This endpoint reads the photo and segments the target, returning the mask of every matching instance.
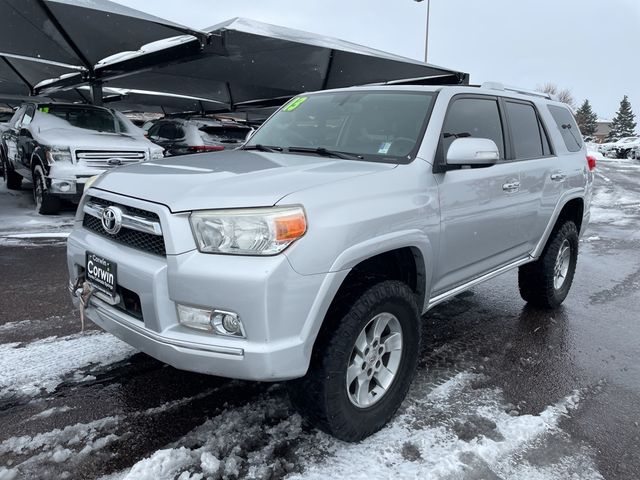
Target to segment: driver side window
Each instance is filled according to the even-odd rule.
[[[502,123],[497,100],[493,98],[461,98],[454,100],[450,107],[444,124],[442,138],[443,153],[445,157],[450,146],[455,139],[468,137],[479,138],[485,138],[493,140],[499,148],[501,160],[505,158],[505,147]]]
[[[33,119],[35,112],[35,106],[33,105],[28,105],[24,116],[20,123],[19,127],[26,127],[30,124]]]

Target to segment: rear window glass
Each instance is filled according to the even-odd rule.
[[[201,134],[205,140],[222,143],[243,143],[251,130],[251,129],[243,127],[215,126],[204,126],[199,128]]]
[[[155,137],[170,140],[174,140],[183,138],[185,134],[183,128],[173,123],[161,123],[153,126],[149,131],[149,137]]]
[[[566,108],[549,104],[548,108],[555,121],[557,127],[561,134],[567,149],[571,152],[578,152],[582,147],[582,141],[581,134],[572,113]]]
[[[511,132],[514,151],[516,159],[525,159],[538,158],[544,156],[543,136],[536,112],[533,106],[529,104],[507,102],[506,106]]]

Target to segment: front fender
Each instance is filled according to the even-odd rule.
[[[434,250],[428,237],[423,231],[417,230],[398,231],[375,237],[351,246],[342,252],[335,260],[330,270],[332,273],[344,270],[350,270],[363,261],[380,254],[403,248],[409,248],[416,249],[420,255],[416,256],[416,261],[421,262],[417,266],[423,277],[424,302],[420,307],[425,311],[430,292],[430,288],[433,271],[433,262],[428,260],[434,258]]]

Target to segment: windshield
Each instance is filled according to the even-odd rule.
[[[283,107],[261,127],[244,147],[259,146],[282,148],[284,152],[302,147],[310,153],[330,151],[356,155],[366,160],[400,163],[412,161],[436,95],[432,92],[387,91],[367,91],[329,92],[296,97]]]
[[[96,108],[66,105],[44,105],[38,107],[39,122],[46,122],[52,117],[47,117],[47,115],[61,120],[73,127],[108,133],[118,133],[126,129],[124,123],[107,110]],[[55,125],[58,128],[62,125]]]

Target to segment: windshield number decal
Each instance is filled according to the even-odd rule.
[[[293,111],[299,107],[300,105],[306,101],[308,97],[298,97],[294,99],[289,103],[289,104],[285,106],[283,110],[286,112],[290,112]]]

